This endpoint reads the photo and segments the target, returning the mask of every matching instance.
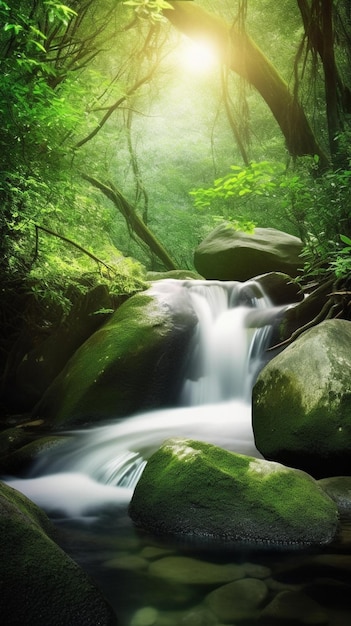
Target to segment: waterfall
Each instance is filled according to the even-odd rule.
[[[251,327],[250,314],[254,310],[271,310],[271,302],[256,282],[240,283],[236,282],[220,283],[214,282],[208,283],[199,282],[189,287],[191,300],[199,321],[189,354],[188,374],[185,379],[180,400],[186,405],[199,405],[211,403],[218,403],[231,399],[239,399],[249,402],[254,378],[260,366],[260,357],[268,338],[270,327],[266,325],[258,329]],[[199,379],[193,380],[192,376],[197,375],[200,371]],[[256,323],[261,319],[257,316]]]
[[[150,455],[168,438],[178,436],[202,440],[244,454],[260,456],[255,447],[251,425],[251,391],[256,377],[265,360],[265,350],[277,311],[257,282],[183,281],[183,287],[189,290],[189,295],[198,319],[198,323],[185,360],[185,374],[177,408],[152,411],[85,430],[74,431],[68,443],[50,451],[35,464],[29,477],[25,480],[9,479],[8,483],[24,493],[48,512],[64,514],[68,516],[88,515],[104,506],[125,504],[129,499]]]

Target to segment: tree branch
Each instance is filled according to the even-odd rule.
[[[46,233],[56,237],[69,244],[75,247],[93,260],[99,264],[103,265],[107,270],[112,272],[115,274],[116,272],[111,266],[107,264],[99,258],[97,257],[86,249],[72,240],[53,231],[45,227],[35,224],[36,234],[36,243],[35,254],[37,257],[38,251],[38,229]]]
[[[217,50],[223,64],[244,78],[257,89],[269,107],[279,125],[286,140],[287,147],[292,156],[319,155],[321,167],[328,166],[328,159],[315,137],[301,105],[297,102],[284,80],[260,49],[246,33],[241,31],[218,16],[207,12],[194,2],[173,1],[172,10],[166,9],[163,12],[166,18],[179,30],[194,39],[206,39],[211,41]]]
[[[176,264],[165,249],[152,232],[138,215],[133,207],[117,188],[111,184],[107,185],[93,177],[83,173],[81,173],[82,178],[90,183],[110,199],[118,210],[126,220],[127,224],[138,237],[146,244],[153,254],[157,256],[168,270],[178,269]]]

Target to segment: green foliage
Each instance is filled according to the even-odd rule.
[[[47,318],[50,323],[62,323],[77,298],[99,284],[106,284],[112,297],[117,297],[121,295],[131,295],[147,287],[144,269],[137,261],[123,256],[111,244],[94,250],[94,256],[100,259],[100,263],[66,243],[53,237],[45,235],[39,243],[39,252],[38,257],[26,279],[26,287],[34,297],[38,305],[43,312],[43,319]]]
[[[248,166],[242,167],[234,165],[230,168],[231,172],[224,177],[216,179],[212,188],[194,190],[189,193],[195,198],[195,207],[202,208],[210,207],[213,200],[220,199],[227,200],[243,198],[245,196],[269,196],[272,191],[276,189],[276,177],[283,171],[284,167],[279,163],[274,163],[265,161],[253,162]]]
[[[35,222],[60,232],[63,224],[66,235],[95,247],[101,247],[104,240],[108,248],[109,237],[105,230],[111,226],[111,211],[86,196],[82,183],[72,168],[75,156],[71,149],[72,139],[86,125],[86,110],[91,102],[91,95],[87,89],[92,82],[76,73],[86,56],[93,58],[95,46],[102,30],[100,24],[96,26],[91,14],[82,27],[83,18],[91,3],[75,2],[74,9],[55,1],[39,3],[15,2],[10,6],[0,0],[0,49],[1,53],[0,108],[2,114],[0,168],[0,234],[1,240],[0,268],[4,282],[8,283],[14,276],[26,278],[31,269],[35,245]],[[44,265],[50,258],[53,263],[54,249],[60,255],[57,243],[47,241],[41,245],[40,258]],[[117,3],[107,0],[102,9],[102,15]],[[80,10],[79,21],[75,21]]]
[[[47,8],[47,13],[49,22],[53,23],[57,20],[65,26],[67,26],[71,18],[78,15],[76,11],[69,7],[56,1],[52,0],[45,0],[44,4]]]
[[[340,239],[345,245],[335,254],[335,258],[332,259],[330,264],[337,278],[341,278],[351,274],[351,239],[344,235],[340,235]]]
[[[10,8],[6,3],[0,2],[0,22],[3,26],[0,30],[1,69],[0,86],[0,107],[3,122],[0,131],[2,150],[0,156],[0,200],[2,208],[0,219],[1,247],[1,273],[9,276],[14,272],[26,275],[30,256],[32,223],[37,220],[47,220],[50,213],[55,211],[53,200],[56,194],[60,195],[59,187],[65,175],[64,159],[65,153],[63,137],[71,132],[77,123],[78,111],[70,107],[62,93],[55,92],[50,83],[56,77],[57,71],[49,58],[46,50],[47,34],[43,33],[32,5],[24,2]],[[75,12],[64,5],[54,2],[45,2],[44,6],[43,23],[47,19],[58,32]]]
[[[300,162],[298,169],[280,184],[283,191],[282,204],[286,211],[292,224],[298,229],[305,245],[303,256],[305,261],[304,268],[305,275],[314,279],[322,278],[326,274],[334,273],[336,277],[343,277],[351,271],[351,265],[349,257],[348,241],[351,235],[351,173],[349,169],[332,170],[325,172],[321,175],[311,175],[311,161]],[[316,165],[312,162],[312,173]],[[340,243],[347,244],[344,248]]]
[[[192,190],[190,194],[194,199],[194,204],[197,209],[210,211],[214,222],[227,221],[236,229],[251,232],[257,223],[262,223],[262,208],[269,202],[275,199],[281,178],[285,170],[284,164],[277,162],[260,161],[262,162],[251,162],[249,166],[231,166],[231,172],[224,176],[215,180],[213,187]]]
[[[210,211],[214,221],[228,221],[236,228],[242,230],[250,229],[255,223],[262,227],[261,198],[267,198],[271,203],[270,217],[273,218],[273,206],[279,206],[280,215],[285,215],[291,231],[299,235],[305,244],[303,254],[305,276],[314,279],[332,273],[339,278],[351,272],[350,238],[351,234],[351,169],[330,170],[321,175],[318,171],[318,158],[306,158],[298,160],[292,169],[288,169],[281,163],[263,161],[259,163],[252,163],[247,167],[232,166],[229,174],[214,181],[213,187],[196,189],[191,192],[196,209]],[[220,206],[222,210],[221,214],[215,214]],[[247,211],[247,199],[251,202]],[[238,219],[238,213],[245,216]],[[340,239],[344,246],[340,246]]]
[[[165,9],[173,9],[172,5],[165,0],[128,0],[123,2],[124,5],[129,6],[133,8],[137,17],[140,19],[144,19],[149,20],[152,22],[159,22],[164,20],[161,12]]]
[[[163,64],[159,75],[151,75],[138,94],[133,93],[93,140],[80,149],[74,149],[75,144],[99,126],[107,109],[120,100],[151,66],[151,59],[160,58],[164,50],[154,32],[163,32],[160,39],[166,40],[167,29],[162,30],[162,10],[172,8],[172,4],[163,0],[110,0],[87,2],[80,0],[63,4],[55,0],[45,0],[41,3],[19,0],[8,3],[0,0],[0,108],[2,115],[0,169],[0,224],[2,276],[26,275],[32,271],[35,243],[35,222],[67,236],[107,258],[110,240],[120,249],[152,265],[148,249],[140,251],[121,217],[115,216],[108,202],[86,191],[78,177],[73,174],[76,167],[94,174],[103,180],[112,179],[133,203],[135,184],[123,130],[128,110],[134,109],[137,121],[130,134],[139,160],[139,168],[149,197],[148,218],[150,227],[183,267],[191,267],[193,250],[203,236],[219,221],[226,221],[231,227],[250,230],[256,224],[289,230],[302,237],[309,251],[310,265],[328,259],[332,242],[336,253],[341,253],[339,233],[349,236],[348,216],[350,179],[348,170],[329,172],[319,180],[310,176],[310,164],[301,163],[294,171],[285,173],[283,142],[266,111],[251,92],[247,94],[256,130],[251,152],[256,156],[249,167],[233,166],[228,174],[216,179],[211,188],[205,185],[238,158],[228,137],[228,126],[220,108],[219,84],[212,74],[204,84],[196,83],[193,76],[185,78],[184,68]],[[281,16],[286,14],[287,0],[278,6],[270,0],[268,11],[255,1],[248,15],[250,33],[254,27],[264,49],[286,51],[279,60],[289,78],[288,61],[293,53],[301,21],[296,8],[279,32]],[[38,263],[57,265],[53,256],[61,254],[61,243],[41,236]],[[216,10],[229,20],[234,10],[225,2],[216,3]],[[339,146],[349,155],[349,138],[345,134],[338,137]],[[339,271],[348,255],[342,252],[335,271]],[[193,187],[194,206],[190,205],[188,192]],[[263,17],[272,31],[261,28]],[[210,2],[202,2],[205,7],[214,10]],[[171,47],[176,39],[175,35],[166,45]],[[131,11],[139,18],[130,21]],[[166,137],[166,129],[174,132]]]

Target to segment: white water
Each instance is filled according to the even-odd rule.
[[[251,425],[251,391],[256,376],[262,365],[262,359],[269,336],[271,326],[277,314],[277,309],[273,307],[257,283],[227,283],[195,281],[184,281],[183,286],[188,291],[199,321],[195,335],[189,350],[187,372],[179,400],[179,408],[159,410],[116,421],[85,431],[75,431],[70,442],[49,453],[36,464],[28,478],[24,480],[10,479],[5,481],[23,493],[52,515],[59,513],[69,517],[91,516],[105,507],[126,505],[150,455],[169,437],[185,437],[205,441],[247,455],[260,456],[255,447]],[[163,281],[162,289],[172,288],[173,281]]]

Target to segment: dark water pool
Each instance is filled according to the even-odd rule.
[[[141,533],[134,528],[128,517],[126,508],[122,507],[118,512],[109,511],[90,521],[60,519],[55,520],[60,544],[93,578],[115,610],[121,626],[243,626],[268,625],[290,626],[294,624],[323,624],[331,626],[349,626],[351,622],[351,516],[343,515],[340,534],[335,544],[319,551],[270,552],[239,548],[218,548],[209,543],[196,545],[190,542],[177,544]]]

